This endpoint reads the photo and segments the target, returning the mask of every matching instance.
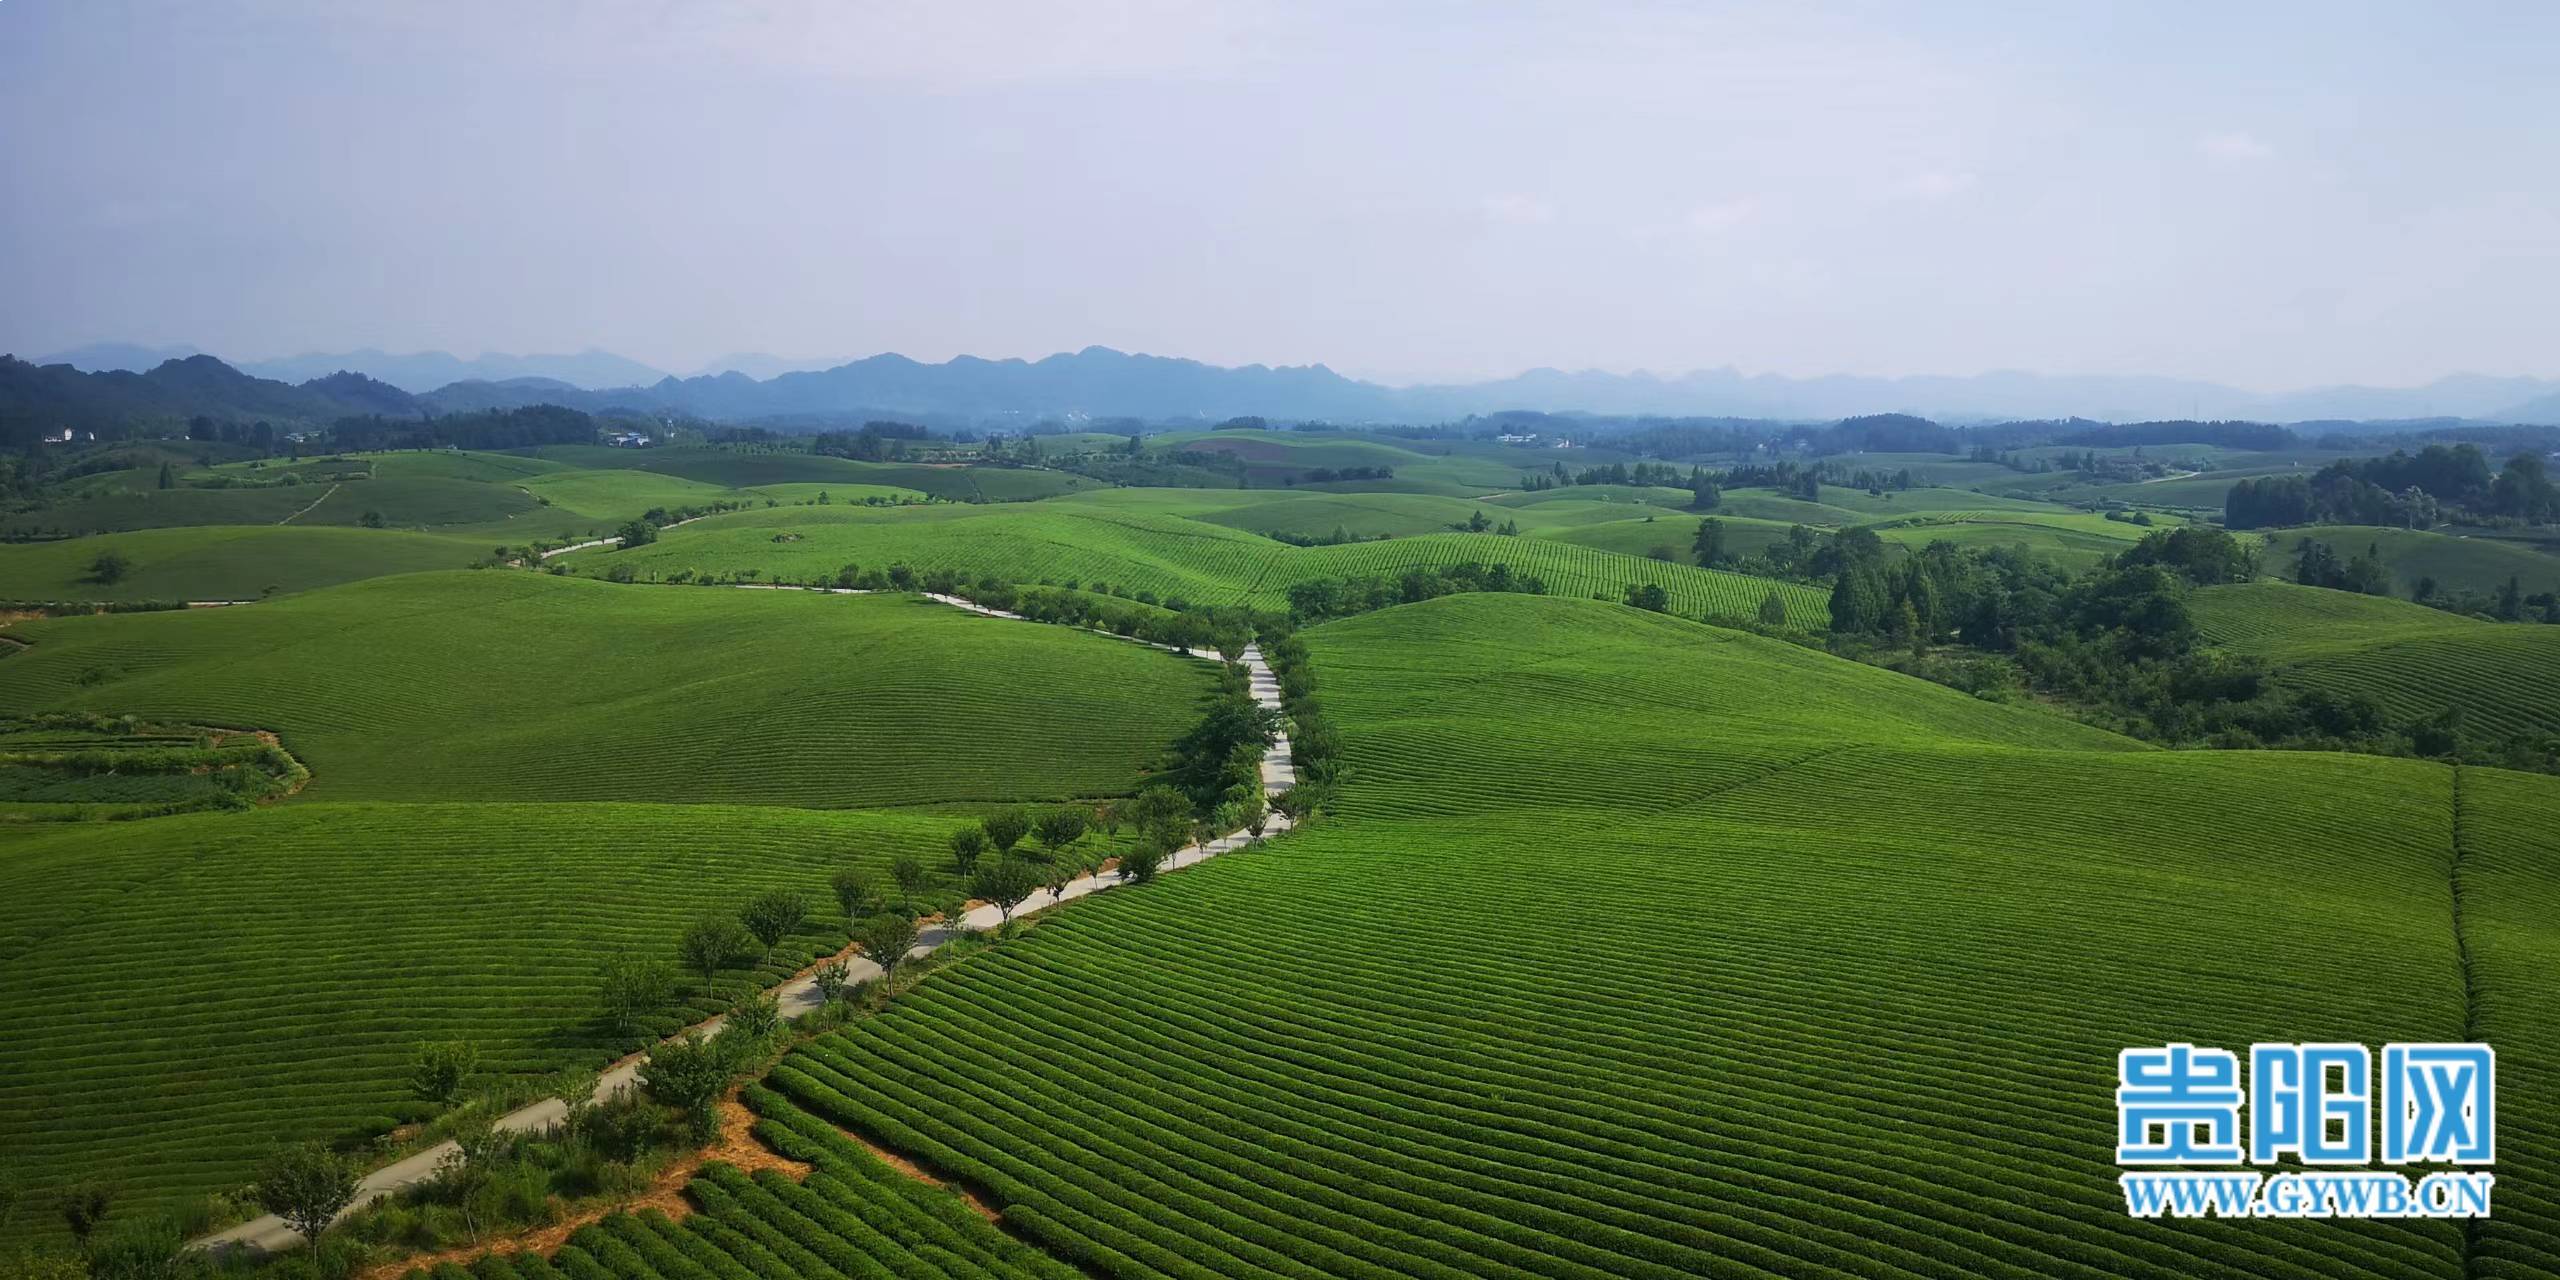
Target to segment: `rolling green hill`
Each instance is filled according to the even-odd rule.
[[[187,1195],[238,1186],[272,1144],[387,1128],[418,1041],[467,1037],[481,1049],[485,1084],[602,1062],[652,1037],[599,1024],[593,982],[603,956],[671,957],[682,926],[771,887],[798,890],[814,907],[808,923],[763,963],[687,982],[644,1030],[668,1033],[844,944],[847,921],[830,903],[829,875],[911,854],[937,870],[925,906],[957,902],[945,844],[956,807],[1129,791],[1198,715],[1208,664],[1063,628],[988,620],[911,598],[631,586],[486,570],[389,577],[231,609],[16,621],[0,661],[0,699],[11,711],[75,708],[276,730],[314,775],[299,797],[256,810],[115,822],[0,822],[0,1141],[13,1190],[44,1198],[82,1172],[114,1176],[126,1214],[171,1208]],[[50,1213],[0,1223],[0,1237],[60,1230]]]
[[[471,1039],[481,1050],[485,1083],[601,1064],[643,1040],[600,1025],[593,982],[602,958],[617,951],[671,960],[683,926],[768,888],[791,888],[826,906],[764,966],[725,973],[715,988],[688,976],[678,999],[647,1023],[661,1035],[722,1009],[754,978],[769,982],[843,942],[846,924],[827,898],[828,876],[849,865],[884,873],[893,856],[938,852],[951,822],[925,816],[713,805],[292,804],[248,814],[204,814],[111,824],[0,825],[0,1071],[0,1147],[16,1188],[39,1203],[80,1174],[107,1176],[121,1188],[120,1215],[171,1208],[188,1196],[240,1186],[274,1143],[336,1137],[400,1107],[407,1063],[420,1040]],[[18,1213],[0,1236],[61,1232],[52,1213]]]
[[[776,484],[869,484],[914,490],[956,500],[1013,501],[1050,496],[1094,486],[1097,482],[1067,473],[1033,468],[864,462],[791,450],[758,450],[712,446],[676,446],[634,450],[582,445],[546,447],[532,451],[535,456],[581,469],[600,470],[635,469],[725,489],[744,489]]]
[[[2465,729],[2487,737],[2560,735],[2560,627],[2526,623],[2490,623],[2396,600],[2274,582],[2209,587],[2197,594],[2192,608],[2202,634],[2217,643],[2270,662],[2284,681],[2371,697],[2400,722],[2423,720],[2449,707],[2459,708]]]
[[[1344,803],[1360,815],[1483,814],[1506,809],[1671,808],[1759,770],[1841,742],[2002,744],[2107,751],[2143,750],[2139,743],[2052,714],[1990,704],[1949,689],[1777,641],[1583,600],[1466,594],[1332,622],[1316,630],[1324,695],[1372,746]]]
[[[1012,581],[1096,584],[1199,604],[1242,604],[1274,610],[1285,608],[1288,584],[1325,578],[1394,576],[1410,569],[1472,561],[1539,575],[1554,594],[1619,598],[1630,584],[1661,584],[1677,612],[1749,616],[1768,592],[1777,591],[1797,625],[1816,628],[1827,615],[1827,594],[1814,588],[1660,562],[1536,538],[1446,533],[1323,547],[1295,547],[1205,521],[1079,504],[1041,504],[1027,507],[805,508],[720,515],[671,531],[647,547],[577,553],[562,560],[581,573],[599,574],[621,564],[648,578],[681,572],[729,574],[752,570],[763,580],[802,583],[831,580],[847,563],[878,570],[894,564]]]
[[[533,497],[511,486],[454,478],[386,474],[345,481],[228,489],[181,488],[110,493],[58,503],[0,517],[0,533],[86,534],[193,525],[275,524],[357,526],[371,516],[391,528],[492,527],[540,511]]]
[[[2413,595],[2421,579],[2431,578],[2447,592],[2495,593],[2511,576],[2519,580],[2524,595],[2560,589],[2560,558],[2511,541],[2445,532],[2357,526],[2317,526],[2267,531],[2269,571],[2285,572],[2301,541],[2308,538],[2328,545],[2343,562],[2370,549],[2377,551],[2392,577],[2394,593],[2406,598]]]
[[[1550,452],[1481,442],[1439,441],[1396,441],[1333,433],[1235,429],[1162,435],[1147,441],[1151,452],[1217,452],[1242,462],[1248,485],[1274,488],[1319,469],[1386,468],[1393,472],[1391,491],[1472,496],[1516,485],[1523,471],[1554,461]]]
[[[2560,1047],[2533,967],[2560,953],[2548,843],[2528,817],[2560,801],[2560,781],[2439,766],[2341,755],[2142,751],[2092,730],[1696,626],[1568,600],[1450,597],[1328,624],[1308,633],[1321,692],[1346,744],[1341,812],[1282,843],[1068,913],[788,1058],[768,1080],[789,1102],[965,1183],[1021,1237],[1125,1272],[1575,1276],[2458,1277],[2469,1249],[2527,1275],[2551,1262],[2551,1201],[2528,1189],[2472,1243],[2450,1222],[2149,1222],[2125,1216],[2111,1156],[2115,1054],[2133,1044],[2491,1038],[2522,1093],[2501,1093],[2501,1120],[2548,1108]],[[2530,1119],[2502,1133],[2502,1166],[2542,1176],[2560,1142]],[[2484,951],[2468,998],[2451,901],[2458,856]],[[2174,947],[2129,943],[2139,925],[2174,929]]]
[[[722,802],[849,808],[940,801],[991,801],[1128,792],[1154,754],[1190,724],[1192,698],[1208,687],[1204,665],[1064,629],[997,626],[921,600],[611,585],[525,573],[480,571],[383,578],[244,608],[43,620],[12,628],[31,648],[8,658],[0,710],[85,710],[276,730],[314,772],[311,799]]]

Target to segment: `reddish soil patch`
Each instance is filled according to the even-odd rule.
[[[547,1226],[431,1254],[415,1255],[376,1265],[359,1274],[359,1280],[397,1280],[413,1269],[427,1269],[446,1262],[465,1267],[492,1253],[536,1253],[548,1256],[580,1230],[616,1212],[656,1209],[672,1220],[683,1220],[693,1209],[681,1192],[706,1162],[726,1162],[750,1174],[771,1168],[796,1181],[805,1179],[811,1167],[773,1151],[753,1135],[754,1114],[733,1097],[722,1101],[720,1135],[707,1147],[680,1157],[661,1170],[647,1191],[626,1201],[583,1208]]]

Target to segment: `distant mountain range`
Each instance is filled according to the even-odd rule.
[[[325,423],[341,417],[371,414],[413,416],[419,412],[419,400],[401,389],[356,373],[339,373],[298,385],[250,376],[207,354],[166,360],[144,372],[113,369],[89,374],[65,364],[38,365],[0,356],[0,428],[52,431],[67,428],[90,430],[154,423],[174,427],[197,415],[230,422],[267,421],[282,425]]]
[[[652,383],[669,376],[662,370],[598,349],[567,355],[490,353],[466,360],[441,351],[401,354],[366,349],[339,353],[311,353],[271,359],[229,362],[240,371],[257,377],[297,384],[342,371],[359,373],[419,395],[462,381],[500,381],[524,378],[550,379],[585,389]],[[85,371],[147,372],[165,361],[201,353],[193,346],[154,347],[110,341],[36,358],[34,364],[68,364]]]
[[[400,355],[361,351],[242,363],[235,372],[286,390],[318,388],[312,412],[350,397],[374,406],[369,412],[401,412],[373,389],[324,382],[343,372],[410,395],[409,412],[451,412],[551,403],[595,411],[618,408],[723,421],[814,421],[896,416],[946,425],[999,425],[1052,419],[1133,418],[1151,421],[1213,421],[1239,415],[1349,423],[1440,421],[1507,410],[1823,421],[1893,411],[1950,421],[2083,418],[2110,421],[2245,419],[2270,422],[2462,419],[2560,424],[2560,379],[2455,375],[2418,388],[2332,387],[2270,395],[2180,379],[1998,372],[1964,377],[1786,377],[1719,369],[1669,376],[1541,369],[1490,382],[1396,387],[1344,377],[1322,365],[1232,367],[1090,347],[1033,361],[964,356],[934,365],[887,353],[818,369],[812,362],[741,353],[712,363],[721,371],[676,378],[610,353],[459,358],[440,352]],[[153,377],[173,358],[200,370],[194,349],[100,344],[35,362]]]

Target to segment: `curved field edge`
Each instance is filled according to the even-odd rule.
[[[2528,623],[2493,623],[2397,600],[2283,583],[2263,582],[2208,588],[2195,596],[2196,617],[2200,632],[2217,644],[2268,661],[2286,683],[2370,697],[2397,721],[2416,722],[2454,707],[2467,731],[2503,736],[2560,734],[2560,641],[2560,627]]]
[[[674,590],[497,570],[389,577],[242,608],[36,620],[11,628],[30,648],[9,657],[0,712],[92,711],[271,728],[312,768],[311,799],[499,800],[758,803],[843,808],[942,802],[1036,800],[1126,793],[1193,718],[1211,677],[1203,664],[1063,628],[1001,627],[914,598]]]
[[[1124,595],[1139,592],[1200,604],[1285,608],[1290,584],[1320,579],[1383,576],[1465,562],[1502,565],[1543,578],[1550,594],[1619,599],[1630,586],[1661,585],[1673,610],[1684,614],[1751,617],[1772,592],[1780,598],[1791,624],[1812,630],[1827,625],[1828,591],[1537,538],[1461,533],[1438,533],[1335,546],[1296,547],[1200,520],[1111,507],[1038,505],[1029,507],[860,510],[802,508],[711,517],[629,551],[588,551],[561,558],[577,572],[600,575],[620,565],[645,578],[751,572],[761,581],[831,582],[846,565],[882,570],[896,564],[1014,582],[1107,583]]]

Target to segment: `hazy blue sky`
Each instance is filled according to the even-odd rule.
[[[315,349],[610,350],[683,371],[724,352],[1036,355],[1095,343],[1221,362],[1312,363],[1394,381],[1503,375],[1528,366],[1872,373],[2152,372],[2272,388],[2332,382],[2413,383],[2453,370],[2560,375],[2560,4],[1531,4],[1075,3],[679,3],[0,0],[0,348],[33,353],[97,339],[186,342],[245,358]]]

